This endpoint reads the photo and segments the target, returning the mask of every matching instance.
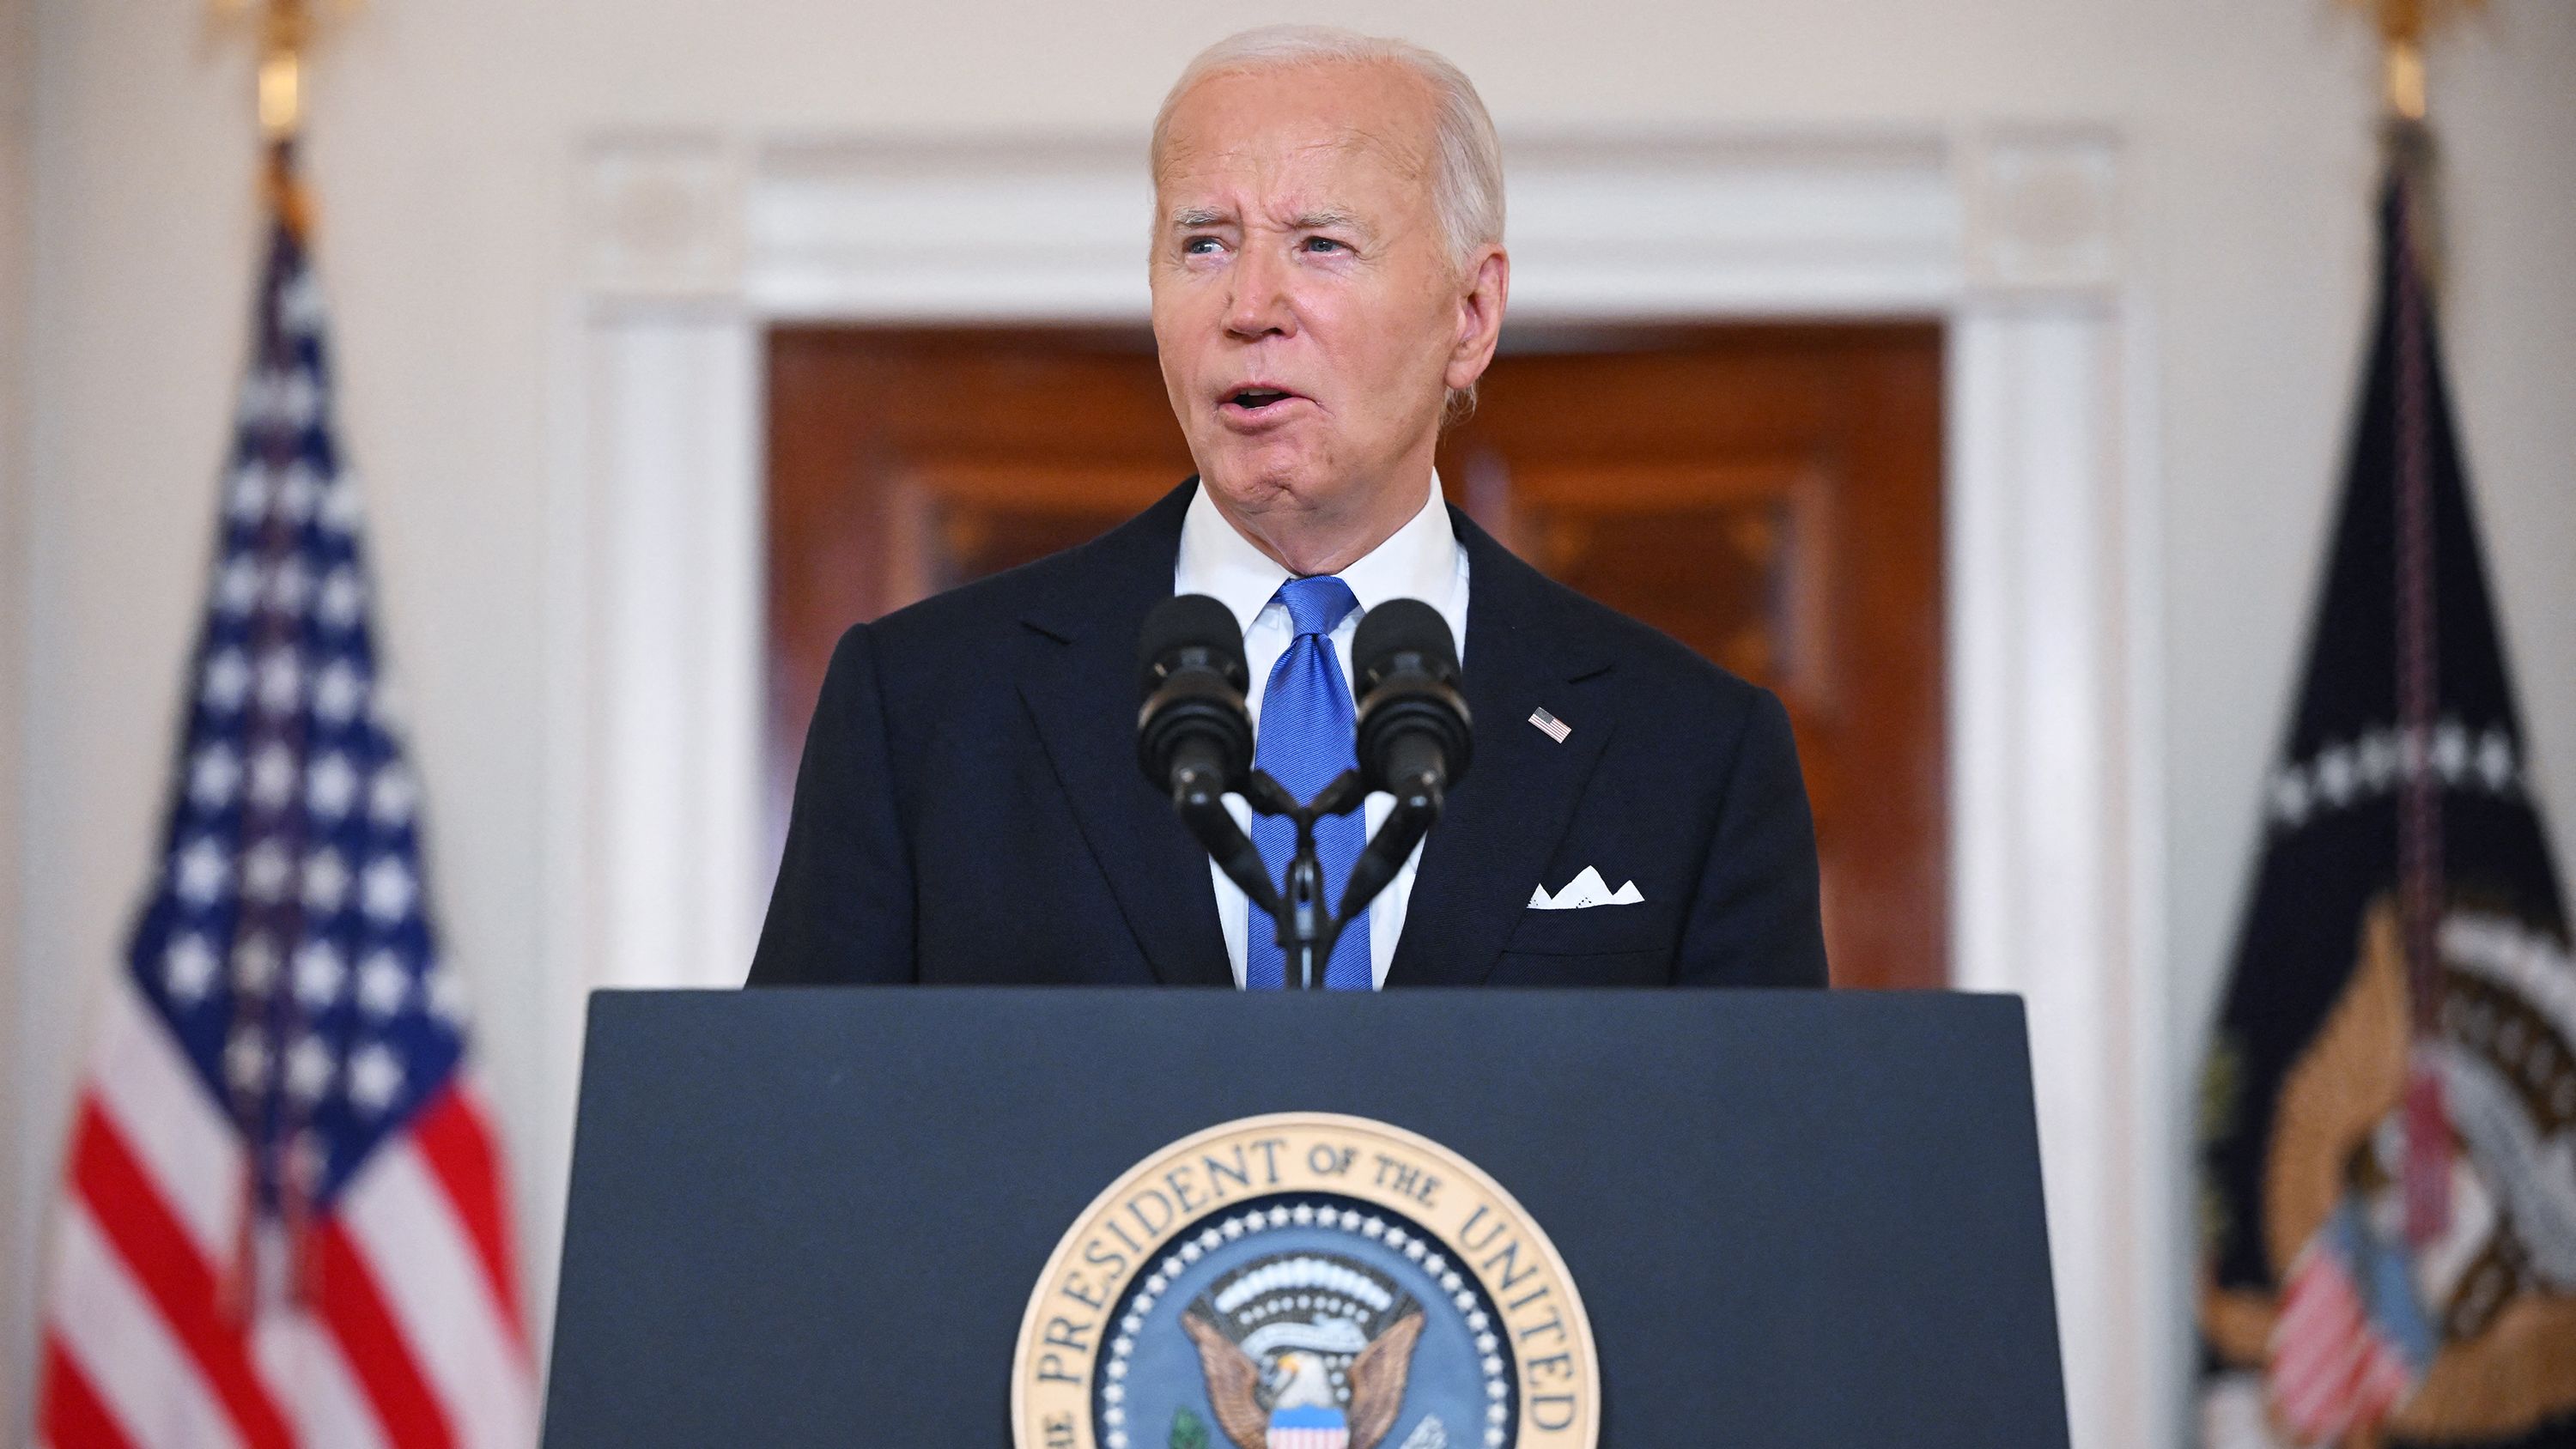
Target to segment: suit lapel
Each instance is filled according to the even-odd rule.
[[[1170,593],[1181,524],[1193,487],[1187,483],[1145,513],[1092,544],[1078,575],[1078,585],[1027,613],[1029,661],[1020,675],[1021,693],[1078,824],[1153,972],[1164,984],[1230,986],[1233,978],[1217,916],[1208,862],[1162,796],[1143,778],[1136,761],[1135,642],[1146,612]]]
[[[1489,973],[1571,822],[1585,783],[1617,723],[1609,690],[1600,686],[1610,663],[1606,649],[1586,649],[1546,621],[1545,592],[1554,587],[1454,509],[1452,518],[1469,556],[1469,629],[1461,664],[1472,721],[1474,757],[1466,778],[1451,791],[1442,818],[1427,837],[1388,981],[1389,986],[1476,985]],[[1528,721],[1538,708],[1547,708],[1573,728],[1559,744]]]

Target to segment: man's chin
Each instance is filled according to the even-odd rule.
[[[1202,478],[1217,499],[1236,511],[1250,515],[1276,511],[1309,509],[1331,491],[1327,470],[1305,448],[1273,444],[1268,446],[1220,448]]]

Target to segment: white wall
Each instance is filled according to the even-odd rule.
[[[309,160],[338,347],[343,427],[368,485],[385,636],[428,784],[434,885],[452,952],[477,984],[487,1065],[522,1163],[564,1136],[542,1113],[537,1045],[544,677],[539,618],[553,583],[543,538],[575,148],[600,131],[663,123],[757,132],[1141,131],[1165,82],[1194,48],[1268,6],[1203,22],[1165,6],[1001,0],[949,7],[823,0],[453,0],[370,5],[319,59]],[[1308,4],[1293,14],[1406,34],[1444,49],[1474,74],[1506,131],[2101,120],[2127,137],[2159,417],[2168,936],[2178,989],[2160,1033],[2187,1084],[2254,839],[2254,789],[2285,708],[2352,394],[2368,284],[2373,57],[2359,21],[2338,6],[2087,0],[1599,0],[1593,3]],[[27,627],[19,674],[0,647],[0,701],[18,727],[23,809],[0,817],[18,851],[17,1014],[0,1013],[24,1085],[0,1101],[19,1131],[0,1186],[0,1422],[23,1422],[35,1226],[49,1194],[86,1003],[109,966],[147,868],[252,278],[255,163],[243,46],[209,40],[194,0],[36,0],[28,441],[0,456],[28,467],[6,587]],[[2495,574],[2564,858],[2576,843],[2576,493],[2576,279],[2576,12],[2557,0],[2506,0],[2434,54],[2435,103],[2450,152],[2449,342]],[[15,103],[0,41],[0,139]]]
[[[18,887],[22,828],[20,735],[27,701],[22,665],[25,593],[14,583],[22,574],[25,540],[22,518],[28,453],[22,431],[28,339],[24,326],[29,266],[28,237],[32,221],[30,149],[35,113],[30,83],[34,73],[33,9],[25,0],[0,0],[0,1245],[13,1245],[25,1237],[15,1185],[33,1124],[27,1120],[31,1067],[16,1051],[20,973]],[[0,1389],[0,1409],[11,1402]]]

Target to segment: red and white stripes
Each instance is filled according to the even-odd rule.
[[[2329,1443],[2353,1426],[2380,1423],[2413,1389],[2414,1372],[2389,1340],[2374,1328],[2352,1274],[2337,1254],[2311,1246],[2292,1267],[2273,1335],[2269,1376],[2271,1397],[2277,1418],[2303,1443]]]
[[[48,1287],[37,1442],[55,1449],[436,1446],[526,1449],[536,1438],[533,1363],[517,1298],[488,1116],[457,1083],[443,1088],[405,1129],[376,1150],[312,1230],[308,1293],[300,1297],[225,1293],[238,1249],[246,1159],[238,1136],[156,1015],[122,972],[116,974],[106,1032],[75,1122]]]

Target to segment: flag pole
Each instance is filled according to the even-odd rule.
[[[2440,699],[2434,506],[2432,496],[2428,354],[2435,229],[2434,175],[2424,48],[2439,7],[2454,12],[2478,4],[2472,0],[2373,0],[2383,54],[2383,140],[2392,214],[2383,244],[2392,250],[2397,364],[2394,404],[2397,701],[2404,765],[2398,803],[2399,904],[2407,971],[2412,1043],[2404,1119],[2403,1193],[2408,1237],[2420,1248],[2443,1236],[2450,1224],[2452,1158],[2457,1150],[2435,1054],[2443,1005],[2439,927],[2446,906],[2441,791],[2432,758]]]
[[[258,58],[255,87],[255,113],[265,154],[260,185],[266,208],[285,245],[300,248],[309,241],[310,205],[296,173],[295,149],[303,126],[305,57],[315,39],[318,17],[312,0],[211,0],[217,20],[241,20],[254,9]],[[319,1171],[290,1146],[273,1167],[284,1234],[282,1270],[273,1279],[295,1301],[309,1304],[317,1297],[319,1262],[311,1233],[311,1191]],[[260,1310],[262,1248],[255,1231],[260,1162],[244,1162],[239,1238],[219,1276],[218,1303],[239,1323],[253,1322]],[[261,1098],[252,1093],[233,1105],[247,1138],[259,1141],[256,1118]],[[276,324],[263,307],[263,329]],[[292,453],[293,444],[271,443]],[[291,1144],[301,1132],[281,1139]]]
[[[260,57],[256,86],[256,110],[268,157],[265,180],[267,200],[280,225],[301,242],[307,235],[308,207],[294,171],[294,147],[303,122],[303,59],[312,31],[312,15],[304,0],[266,0],[260,12]]]

